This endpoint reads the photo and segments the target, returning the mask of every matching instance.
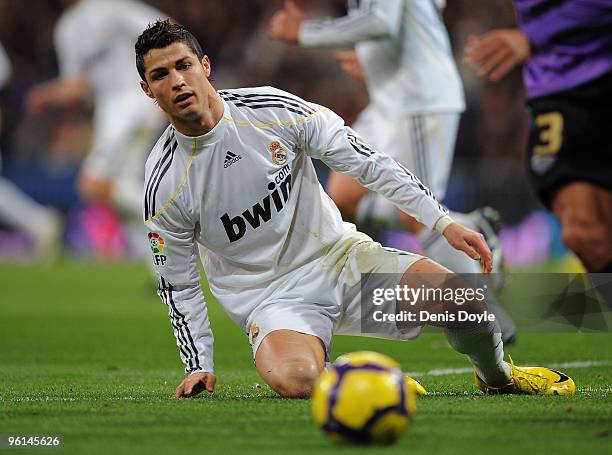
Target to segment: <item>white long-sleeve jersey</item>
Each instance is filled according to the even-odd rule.
[[[322,256],[345,234],[355,230],[354,226],[343,221],[337,208],[320,186],[311,158],[319,158],[334,170],[348,174],[370,189],[378,192],[431,228],[447,212],[413,174],[383,153],[371,149],[332,111],[270,86],[219,91],[224,103],[223,117],[211,131],[201,137],[186,137],[170,125],[151,151],[146,167],[144,214],[159,284],[159,294],[168,306],[177,341],[187,372],[213,370],[213,340],[203,296],[199,284],[198,261],[198,243],[205,252],[203,263],[212,292],[233,320],[245,330],[247,317],[274,287],[275,280]]]
[[[348,0],[348,16],[305,21],[299,30],[299,44],[305,47],[337,47],[355,48],[364,72],[371,103],[392,115],[434,112],[459,112],[464,110],[465,105],[462,84],[454,60],[448,35],[441,17],[440,8],[444,2],[432,0]]]

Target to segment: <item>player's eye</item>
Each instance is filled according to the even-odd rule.
[[[187,63],[186,63],[179,65],[179,68],[177,69],[183,70],[187,70],[191,65]]]

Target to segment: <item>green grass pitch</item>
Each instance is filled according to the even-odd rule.
[[[139,265],[85,265],[68,261],[54,267],[0,266],[0,434],[63,434],[65,444],[57,453],[100,454],[138,453],[273,454],[381,453],[386,454],[477,454],[522,453],[581,454],[610,453],[612,421],[612,334],[522,334],[517,345],[507,350],[518,364],[544,365],[593,360],[593,366],[563,368],[577,383],[578,393],[571,397],[484,396],[475,390],[470,373],[420,376],[420,380],[432,394],[419,401],[419,410],[410,429],[396,445],[383,448],[337,447],[330,445],[311,421],[309,400],[281,400],[256,375],[246,337],[209,297],[209,308],[216,341],[217,391],[191,400],[173,400],[169,398],[182,377],[182,368],[164,304],[158,299],[145,270]],[[426,372],[436,368],[467,368],[468,362],[449,348],[441,335],[431,332],[412,342],[387,342],[373,339],[336,337],[333,358],[343,352],[364,349],[381,351],[397,359],[406,370]],[[29,453],[22,449],[14,453]]]

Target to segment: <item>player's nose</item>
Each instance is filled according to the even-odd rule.
[[[172,84],[173,89],[176,90],[180,89],[186,85],[183,75],[178,71],[175,70],[170,72],[170,76]]]

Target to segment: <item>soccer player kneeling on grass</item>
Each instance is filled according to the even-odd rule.
[[[446,276],[451,272],[425,257],[382,247],[341,219],[339,211],[320,186],[311,160],[318,157],[334,170],[351,175],[367,188],[379,193],[431,229],[441,232],[450,244],[482,263],[485,272],[491,272],[491,254],[481,235],[454,222],[429,191],[409,170],[367,145],[332,111],[270,86],[216,91],[209,81],[212,65],[197,41],[183,26],[160,20],[144,31],[136,43],[136,60],[143,90],[164,110],[171,123],[153,149],[146,166],[144,215],[159,282],[159,294],[167,306],[187,376],[176,390],[175,397],[191,397],[203,390],[213,391],[216,380],[213,371],[213,337],[201,288],[198,270],[199,248],[212,292],[233,320],[249,335],[257,371],[270,387],[284,397],[309,397],[315,379],[324,368],[333,334],[360,334],[360,276],[372,273],[384,273],[387,278],[379,287],[394,288],[421,274]],[[467,355],[474,366],[479,388],[490,393],[566,394],[575,391],[573,380],[546,368],[523,368],[505,363],[500,333],[492,322],[482,330],[458,330],[449,325],[445,331],[453,348]],[[415,326],[384,335],[400,339],[416,338],[422,327]]]

